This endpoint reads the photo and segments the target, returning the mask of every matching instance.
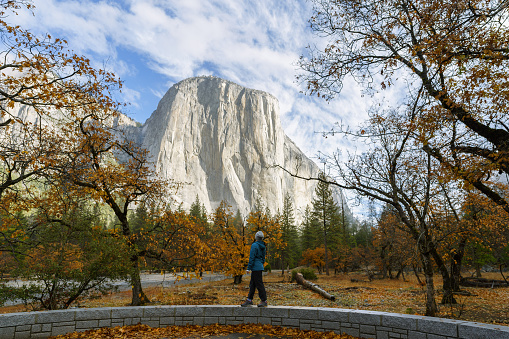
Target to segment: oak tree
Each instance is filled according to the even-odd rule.
[[[382,91],[390,86],[407,89],[402,95],[418,97],[424,109],[419,112],[421,119],[413,124],[413,137],[419,142],[419,146],[439,162],[454,178],[465,181],[466,188],[475,188],[509,212],[509,199],[498,191],[494,182],[490,180],[495,172],[509,174],[509,134],[507,110],[508,96],[509,28],[506,22],[509,9],[507,1],[457,0],[390,0],[386,1],[364,0],[356,1],[313,0],[314,13],[310,21],[311,27],[317,35],[326,38],[324,48],[310,47],[308,56],[301,58],[300,65],[304,71],[299,77],[307,86],[308,92],[330,100],[341,91],[347,77],[352,77],[370,91]]]

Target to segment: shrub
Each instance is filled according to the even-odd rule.
[[[303,276],[305,280],[317,280],[317,276],[315,273],[314,269],[310,268],[299,268],[301,269],[296,269],[292,270],[292,276],[291,280],[292,282],[295,281],[297,272],[298,273],[301,273]]]
[[[269,272],[271,272],[271,267],[269,263],[265,263],[264,267],[264,271],[267,272],[271,273]]]

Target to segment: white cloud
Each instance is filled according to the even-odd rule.
[[[57,36],[64,36],[75,51],[88,56],[101,68],[103,60],[108,59],[108,65],[119,77],[137,74],[139,65],[126,62],[120,49],[133,51],[144,57],[143,62],[154,72],[167,76],[169,84],[191,76],[214,74],[248,87],[266,91],[279,98],[285,131],[307,155],[314,156],[318,151],[331,152],[337,148],[338,138],[324,139],[318,131],[328,130],[339,120],[351,125],[357,125],[367,107],[365,98],[360,98],[360,91],[353,81],[347,83],[339,99],[328,103],[320,99],[308,97],[299,93],[299,86],[295,82],[296,68],[295,63],[306,47],[314,39],[306,24],[311,14],[310,3],[304,0],[267,0],[263,1],[245,0],[125,0],[121,1],[63,0],[37,0],[34,17],[25,13],[15,19],[25,27],[44,33],[49,32]],[[124,88],[124,97],[133,101],[133,107],[137,107],[141,92],[140,88]],[[160,97],[165,93],[159,88],[146,91]],[[144,112],[152,112],[155,107],[146,107]]]

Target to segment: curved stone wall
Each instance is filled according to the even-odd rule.
[[[454,338],[477,339],[509,339],[509,327],[438,318],[371,311],[331,308],[292,307],[274,306],[265,308],[232,306],[157,306],[79,309],[0,314],[0,339],[39,338],[103,327],[113,327],[140,323],[155,327],[192,324],[197,325],[220,324],[261,323],[307,330],[332,331],[339,333],[346,333],[357,337],[382,339],[391,338],[428,339],[450,339]]]

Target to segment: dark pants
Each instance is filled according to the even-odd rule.
[[[267,300],[266,293],[263,282],[262,277],[262,275],[263,271],[252,271],[251,274],[250,284],[250,288],[248,296],[248,299],[252,300],[254,296],[255,290],[256,289],[258,290],[258,294],[261,301],[265,301]]]

